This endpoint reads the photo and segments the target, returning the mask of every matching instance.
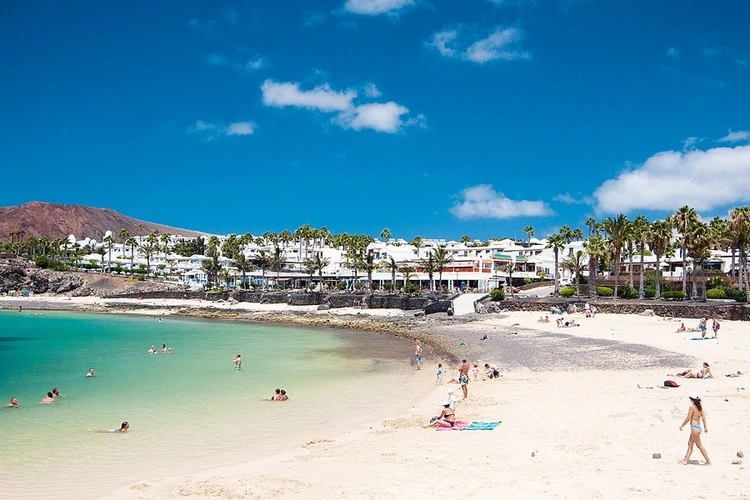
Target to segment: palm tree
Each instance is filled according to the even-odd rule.
[[[566,244],[564,236],[560,234],[553,234],[548,238],[546,248],[550,248],[553,249],[554,255],[554,294],[555,296],[559,295],[559,272],[558,268],[559,264],[559,252],[564,248]]]
[[[500,271],[508,274],[508,280],[510,291],[511,297],[514,297],[512,275],[516,268],[516,264],[514,260],[510,262],[504,262],[500,264],[498,268]]]
[[[654,221],[651,225],[646,237],[647,244],[656,257],[657,268],[656,269],[655,295],[655,299],[661,299],[661,258],[665,255],[669,248],[672,236],[672,227],[669,218],[664,221]]]
[[[111,273],[112,261],[111,257],[112,249],[114,245],[114,238],[110,235],[108,235],[103,238],[103,241],[108,251],[108,261],[107,272]]]
[[[427,252],[427,258],[420,259],[420,266],[422,267],[423,271],[427,273],[431,291],[435,292],[434,279],[434,274],[437,270],[437,266],[432,252]]]
[[[386,228],[383,229],[380,235],[385,241],[387,241],[392,237],[390,229],[386,227]]]
[[[252,262],[248,259],[244,253],[240,252],[235,257],[233,264],[236,269],[241,272],[242,280],[242,287],[247,289],[246,282],[246,275],[247,271],[251,271],[253,268]]]
[[[148,239],[140,245],[140,249],[145,256],[147,261],[146,275],[149,276],[151,271],[150,266],[150,260],[154,253],[158,252],[158,244]]]
[[[320,253],[316,253],[312,259],[313,269],[318,272],[319,278],[319,282],[320,290],[323,291],[323,270],[328,266],[330,262],[330,258],[323,258]]]
[[[130,247],[131,251],[130,264],[131,273],[134,266],[134,262],[135,248],[138,244],[137,240],[135,238],[131,237],[126,240],[125,245]]]
[[[615,276],[614,298],[617,298],[619,282],[622,249],[628,238],[629,226],[629,222],[627,218],[624,214],[620,214],[614,218],[610,217],[603,222],[605,231],[608,235],[608,242],[614,256]]]
[[[681,240],[680,245],[682,264],[682,291],[686,293],[687,289],[686,251],[689,244],[690,231],[694,224],[699,221],[699,217],[696,211],[686,205],[670,216],[670,224],[681,234]]]
[[[280,247],[278,243],[275,243],[273,252],[270,256],[269,264],[271,269],[276,271],[276,287],[278,287],[279,278],[280,274],[280,270],[284,267],[285,262],[284,255],[284,251]]]
[[[389,256],[388,260],[385,263],[385,267],[391,272],[392,282],[392,289],[391,287],[392,292],[396,292],[396,274],[399,269],[399,263],[396,262],[393,256]]]
[[[222,268],[218,259],[219,255],[218,248],[214,246],[209,248],[207,251],[207,256],[211,258],[202,262],[202,268],[206,271],[209,287],[213,287],[217,285],[218,278]]]
[[[738,207],[730,212],[730,217],[729,228],[733,235],[733,241],[739,253],[739,268],[738,285],[740,289],[745,289],[750,296],[750,280],[747,279],[747,248],[750,241],[750,207]]]
[[[645,295],[644,288],[645,266],[644,261],[645,257],[646,241],[650,227],[648,219],[644,216],[640,215],[632,222],[632,236],[637,243],[637,247],[640,254],[639,296],[639,298],[643,299]],[[631,259],[631,274],[632,272],[632,257]]]
[[[440,287],[442,287],[442,277],[443,271],[446,266],[451,259],[451,258],[447,253],[445,247],[439,246],[434,251],[433,258],[435,262],[435,266],[438,273],[438,282]]]
[[[597,225],[597,221],[592,217],[590,217],[586,219],[585,225],[589,228],[588,237],[591,238],[593,232]]]
[[[571,272],[574,277],[576,288],[576,295],[579,295],[579,287],[583,270],[587,269],[587,256],[585,252],[580,249],[569,256],[567,260],[562,265]]]
[[[409,243],[416,248],[416,252],[417,258],[418,260],[420,257],[420,248],[424,246],[423,244],[423,240],[421,236],[418,235]]]
[[[104,263],[104,258],[107,253],[107,251],[104,245],[100,245],[102,246],[99,246],[95,249],[95,253],[99,254],[101,259],[100,263],[100,267],[103,274],[105,272]]]
[[[168,254],[171,244],[171,235],[168,233],[162,233],[160,236],[161,246],[161,251],[164,253],[166,261]]]
[[[588,290],[589,296],[596,296],[596,288],[597,274],[600,259],[606,254],[607,250],[605,240],[599,235],[595,235],[588,238],[586,242],[584,242],[584,247],[589,255],[588,272]]]
[[[404,288],[409,283],[411,275],[415,272],[415,268],[409,264],[405,263],[399,267],[399,272],[403,274],[404,276]]]
[[[118,231],[117,236],[119,239],[121,244],[124,244],[126,240],[130,237],[130,235],[126,228],[122,228]]]
[[[461,243],[468,246],[468,245],[471,241],[471,239],[469,235],[465,234],[460,238],[460,243]]]
[[[378,268],[378,264],[375,260],[374,253],[367,253],[360,261],[361,268],[366,272],[370,289],[370,295],[374,295],[374,289],[372,279],[373,272]]]
[[[530,241],[531,237],[535,234],[534,232],[534,228],[531,226],[526,226],[523,232],[526,234],[528,243],[530,246]]]
[[[264,249],[261,249],[256,255],[252,257],[252,264],[256,267],[261,269],[262,273],[262,278],[265,286],[267,286],[265,279],[265,275],[266,269],[270,266],[271,258]]]
[[[698,298],[697,293],[697,280],[699,271],[704,278],[704,264],[711,256],[711,249],[716,243],[717,238],[709,226],[702,222],[698,222],[692,227],[690,235],[690,247],[688,247],[689,254],[693,259],[694,264],[697,266],[693,273],[692,298],[694,299]],[[706,287],[705,280],[701,295],[701,301],[706,302]]]

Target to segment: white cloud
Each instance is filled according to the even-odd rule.
[[[365,95],[370,98],[376,98],[381,96],[382,94],[375,84],[374,83],[370,83],[366,85],[365,84],[364,91]]]
[[[438,51],[442,56],[450,58],[459,57],[465,60],[480,64],[486,63],[495,60],[523,60],[531,57],[529,52],[521,49],[519,45],[524,33],[516,28],[497,27],[485,38],[476,40],[469,44],[460,40],[458,30],[446,30],[434,33],[427,45]]]
[[[188,129],[188,133],[200,135],[205,141],[211,141],[215,139],[219,136],[237,136],[252,135],[255,130],[255,124],[249,121],[239,122],[233,122],[227,127],[218,125],[214,123],[198,120],[195,124]]]
[[[228,61],[225,57],[219,54],[213,53],[206,56],[204,60],[208,64],[217,66],[226,65]]]
[[[402,115],[408,114],[409,109],[392,101],[385,103],[372,103],[360,105],[353,108],[342,113],[336,118],[336,122],[345,128],[350,128],[356,130],[367,128],[382,132],[395,133],[403,126]]]
[[[252,122],[234,122],[229,125],[226,131],[226,136],[234,136],[251,135],[254,133],[255,127]]]
[[[554,214],[551,208],[542,201],[514,200],[510,199],[503,194],[495,191],[491,185],[482,184],[464,189],[460,195],[462,199],[454,204],[450,211],[455,216],[460,219],[470,219],[485,218],[504,219],[518,217],[545,216]]]
[[[212,123],[209,123],[199,120],[188,130],[191,132],[198,132],[214,130],[216,129],[216,125]]]
[[[332,90],[330,85],[326,84],[307,91],[300,90],[298,83],[288,82],[278,83],[268,79],[262,85],[263,101],[266,106],[280,107],[293,106],[327,112],[334,111],[344,111],[349,109],[353,106],[352,101],[357,95],[356,91],[348,90],[341,92]]]
[[[264,59],[260,57],[248,59],[245,63],[239,64],[240,63],[233,65],[236,69],[251,73],[260,69],[264,67],[266,63]]]
[[[347,0],[344,5],[344,9],[349,12],[357,14],[372,15],[378,15],[388,13],[392,13],[408,6],[415,4],[415,0]]]
[[[279,107],[289,106],[336,114],[331,121],[344,128],[356,130],[369,129],[381,132],[394,133],[406,127],[417,125],[424,127],[425,119],[421,114],[405,120],[410,111],[407,107],[392,101],[381,103],[359,103],[355,104],[354,100],[358,97],[358,92],[351,89],[336,91],[328,84],[321,85],[310,90],[302,90],[297,82],[275,82],[269,79],[262,84],[263,101],[266,106]],[[375,98],[382,94],[373,83],[364,86],[364,97]]]
[[[439,53],[445,57],[453,57],[457,54],[455,49],[448,47],[448,44],[454,41],[458,35],[458,31],[454,30],[446,31],[436,32],[428,43],[426,44],[436,49]]]
[[[689,150],[694,149],[698,141],[697,137],[691,136],[693,137],[689,137],[682,141],[683,149],[684,150]]]
[[[657,153],[637,168],[624,172],[614,179],[607,180],[594,193],[597,203],[597,211],[607,213],[630,212],[636,210],[673,210],[688,203],[697,210],[707,210],[739,202],[750,202],[750,146],[738,146],[733,148],[723,147],[683,152],[669,151]]]
[[[313,12],[303,21],[303,25],[307,27],[311,27],[319,25],[324,23],[326,19],[327,15],[322,12]]]
[[[747,60],[738,58],[733,58],[733,63],[744,68],[748,68],[748,64]]]
[[[587,204],[591,202],[590,198],[586,196],[575,197],[568,193],[560,194],[552,198],[555,201],[567,204]]]
[[[673,46],[668,48],[665,55],[670,58],[675,59],[679,58],[681,51],[679,48]]]
[[[729,143],[741,142],[750,140],[750,131],[743,130],[737,131],[733,131],[730,129],[727,135],[717,140],[720,142],[731,142]]]

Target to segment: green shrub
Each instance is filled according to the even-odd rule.
[[[560,296],[565,298],[572,297],[577,292],[576,287],[572,286],[566,286],[559,291]]]
[[[747,302],[747,296],[745,291],[734,287],[726,287],[723,289],[726,298],[732,299],[738,302]]]
[[[723,289],[719,288],[713,288],[706,291],[706,297],[710,299],[725,299],[726,295]]]
[[[390,282],[386,282],[383,284],[383,288],[387,291],[391,291],[393,288],[393,284]]]
[[[419,287],[415,284],[411,282],[407,283],[402,287],[402,291],[405,293],[410,294],[416,293],[419,291]]]
[[[609,287],[597,287],[596,290],[597,295],[603,297],[611,297],[615,294],[614,293],[613,289]]]
[[[346,289],[346,285],[347,285],[345,281],[342,280],[338,282],[336,286],[337,290],[342,291]]]
[[[706,284],[707,289],[714,289],[723,288],[724,284],[724,280],[722,276],[718,275],[707,277]]]
[[[654,298],[655,296],[655,288],[644,288],[644,297],[647,298]]]
[[[50,263],[48,258],[44,255],[39,255],[41,256],[36,257],[35,262],[34,260],[36,266],[43,269],[50,267]]]
[[[674,300],[684,300],[686,296],[685,292],[681,291],[666,291],[661,294],[663,299]]]
[[[638,290],[628,285],[626,285],[618,288],[618,297],[625,299],[635,299],[639,297]]]
[[[494,301],[500,301],[504,300],[505,296],[505,294],[502,288],[495,288],[490,294],[491,300]]]

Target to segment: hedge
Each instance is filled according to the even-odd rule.
[[[493,289],[490,295],[492,301],[500,301],[504,300],[505,296],[503,289],[499,288]]]
[[[745,290],[741,290],[737,288],[731,287],[725,287],[723,290],[725,294],[726,298],[732,299],[738,302],[747,302],[747,295]]]
[[[561,289],[560,288],[559,295],[562,297],[568,298],[573,296],[577,292],[576,287],[570,286],[568,286]]]
[[[645,288],[644,291],[644,297],[647,298],[654,298],[655,296],[655,288]]]
[[[598,296],[605,297],[611,297],[615,294],[614,293],[613,289],[609,287],[597,287],[596,290]]]
[[[618,288],[618,297],[625,299],[635,299],[639,297],[638,290],[628,285],[626,285]]]
[[[723,289],[717,288],[713,289],[710,289],[706,291],[706,297],[709,299],[725,299],[726,295]]]
[[[661,294],[663,299],[676,300],[684,300],[686,296],[685,292],[681,291],[666,291]]]

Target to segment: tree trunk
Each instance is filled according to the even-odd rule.
[[[639,299],[643,299],[645,294],[644,289],[644,278],[645,272],[644,267],[644,259],[645,249],[642,243],[640,254],[640,262],[639,285]],[[658,262],[657,265],[658,267]]]
[[[686,263],[685,253],[686,251],[685,244],[683,243],[681,247],[682,269],[682,291],[687,295],[687,284]]]
[[[630,266],[629,271],[629,285],[632,289],[634,284],[633,262],[634,254],[633,245],[631,241],[628,246]]]
[[[554,267],[554,295],[557,296],[559,295],[559,289],[558,266],[558,252],[559,252],[557,248],[555,248],[554,251],[555,260]]]
[[[655,299],[661,299],[661,269],[659,264],[661,260],[661,255],[657,253],[656,255],[657,265],[655,276],[656,276],[655,291]]]
[[[618,297],[618,288],[619,284],[620,268],[621,252],[619,249],[615,254],[615,278],[614,297],[615,301]]]
[[[589,255],[589,263],[588,286],[588,292],[590,297],[594,297],[596,294],[596,259],[593,255]]]

